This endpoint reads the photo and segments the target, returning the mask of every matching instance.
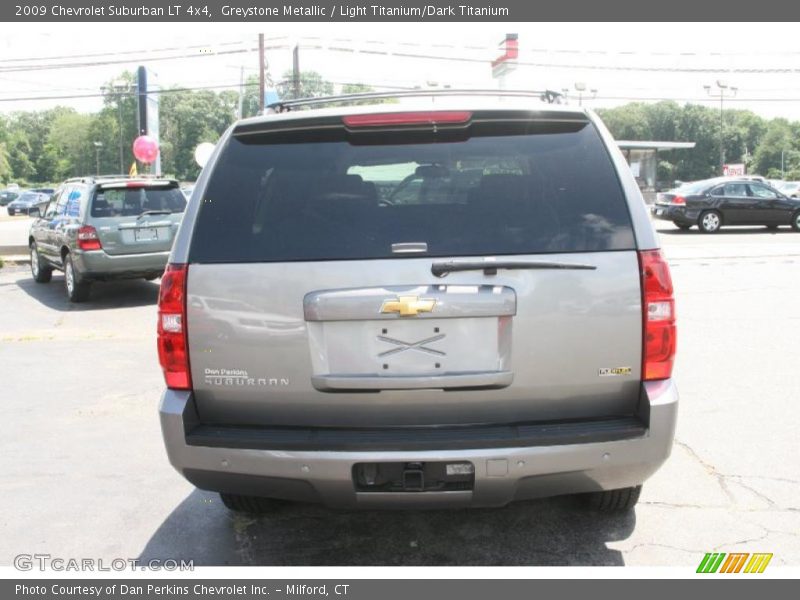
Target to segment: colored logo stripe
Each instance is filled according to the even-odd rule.
[[[740,573],[744,567],[744,573],[763,573],[773,556],[773,553],[731,553],[726,555],[726,553],[706,553],[696,571],[698,573]]]
[[[725,556],[725,553],[707,553],[701,562],[696,572],[701,573],[716,573]]]
[[[724,563],[720,571],[722,573],[739,573],[744,565],[749,555],[748,553],[730,553]]]
[[[744,573],[763,573],[773,556],[773,553],[758,553],[753,554],[745,569]]]

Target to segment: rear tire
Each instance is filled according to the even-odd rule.
[[[717,233],[721,227],[722,221],[721,214],[717,211],[712,210],[701,213],[698,220],[698,226],[700,230],[705,233]]]
[[[285,501],[267,498],[224,493],[220,493],[220,497],[222,502],[229,510],[253,514],[266,514],[271,513],[285,505]]]
[[[40,256],[35,242],[31,242],[30,246],[31,272],[34,280],[38,283],[47,283],[51,281],[52,275],[52,268],[44,265]]]
[[[642,486],[640,486],[597,492],[588,495],[589,505],[595,510],[606,513],[620,513],[632,510],[638,501],[641,492]]]
[[[64,261],[65,287],[68,297],[71,302],[78,303],[86,301],[88,299],[90,291],[90,283],[80,279],[74,268],[70,254],[66,254]]]
[[[800,210],[793,215],[792,220],[792,228],[796,231],[800,231]]]

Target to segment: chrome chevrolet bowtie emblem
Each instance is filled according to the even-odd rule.
[[[416,296],[400,296],[396,299],[390,300],[385,300],[381,307],[380,312],[386,314],[397,313],[401,316],[415,316],[419,313],[424,312],[432,312],[436,304],[437,300],[432,298],[422,299]]]

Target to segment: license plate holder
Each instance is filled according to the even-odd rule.
[[[138,228],[134,230],[134,241],[138,242],[143,241],[155,241],[159,239],[158,234],[158,228]]]

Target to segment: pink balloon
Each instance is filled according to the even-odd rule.
[[[159,151],[158,145],[155,139],[147,135],[143,135],[136,138],[133,144],[133,155],[140,161],[147,164],[152,163],[158,155]]]

